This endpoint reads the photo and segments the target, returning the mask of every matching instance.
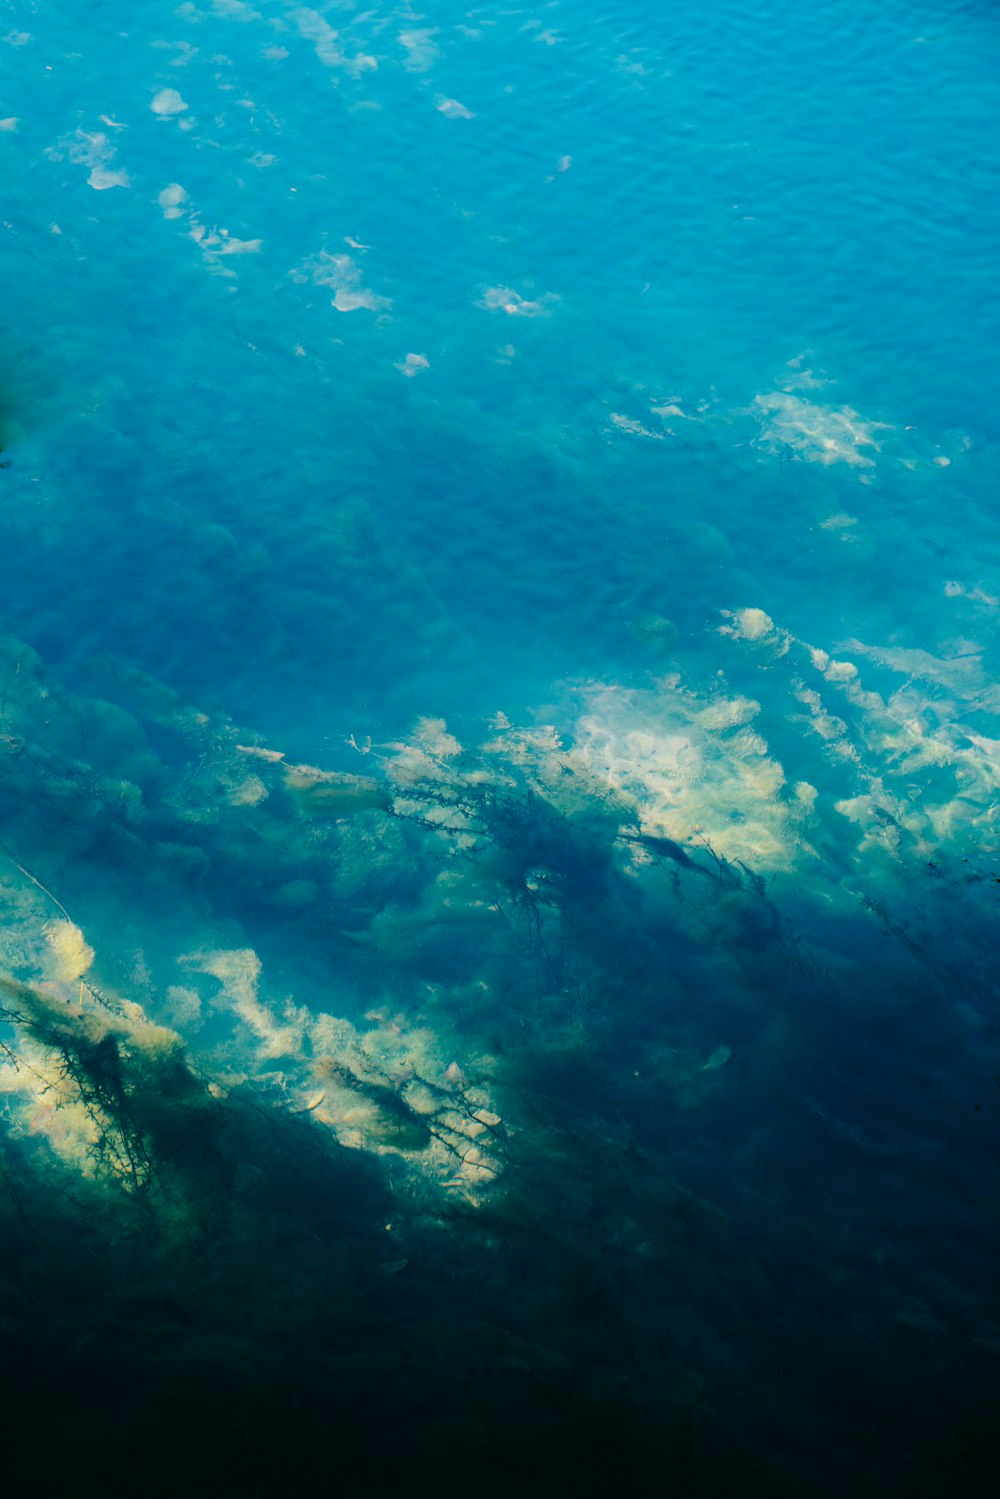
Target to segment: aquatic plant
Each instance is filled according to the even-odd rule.
[[[48,922],[44,930],[46,939],[54,959],[54,978],[63,983],[69,983],[82,978],[94,961],[94,950],[86,942],[81,930],[67,918]]]
[[[849,1067],[843,1052],[882,1004],[880,962],[922,996],[955,987],[926,895],[919,926],[900,898],[924,848],[903,822],[890,841],[865,841],[835,801],[887,794],[897,761],[880,728],[910,736],[897,702],[856,679],[891,667],[845,650],[817,658],[761,611],[735,610],[725,620],[729,675],[704,691],[678,675],[642,688],[576,688],[564,729],[516,727],[501,717],[464,747],[441,720],[422,720],[403,743],[370,747],[365,778],[297,767],[229,722],[126,677],[115,684],[129,722],[49,688],[42,666],[12,645],[5,712],[14,743],[0,762],[0,797],[19,852],[55,811],[66,838],[9,863],[0,890],[8,980],[3,984],[5,1165],[28,1219],[48,1235],[60,1193],[95,1193],[108,1239],[145,1245],[148,1302],[126,1306],[101,1287],[116,1337],[133,1317],[168,1354],[155,1400],[128,1402],[128,1443],[149,1432],[157,1401],[195,1422],[185,1391],[213,1382],[257,1411],[276,1389],[338,1397],[361,1432],[370,1384],[403,1393],[417,1357],[435,1395],[397,1426],[379,1472],[397,1474],[456,1408],[464,1423],[457,1449],[477,1460],[511,1422],[544,1455],[584,1440],[564,1410],[603,1411],[631,1454],[630,1423],[675,1411],[691,1393],[710,1432],[725,1364],[769,1304],[766,1276],[745,1245],[766,1256],[786,1137],[812,1133],[877,1172],[903,1169],[892,1125],[862,1127],[831,1098],[823,1066]],[[102,869],[130,871],[111,935],[106,912],[73,920],[87,887],[72,870],[98,818]],[[830,1277],[857,1271],[827,1216],[818,1229],[801,1213],[794,1228]],[[648,1355],[647,1406],[619,1394],[638,1326],[677,1362]],[[872,978],[844,993],[836,942],[847,934],[872,954]],[[473,1333],[448,1345],[479,1393],[457,1396],[440,1331],[459,1304]],[[919,1274],[898,1300],[905,1316],[940,1318],[931,1286]],[[704,1141],[726,1139],[728,1177],[701,1187]],[[905,770],[943,794],[954,765],[935,755]],[[782,684],[800,720],[777,724],[761,673]],[[302,964],[282,966],[272,934],[296,931]],[[876,896],[864,882],[876,859],[901,873]],[[105,722],[104,776],[94,776],[85,747]],[[776,1386],[765,1383],[752,1409],[771,1420]],[[954,945],[972,907],[948,911]],[[324,1349],[304,1372],[294,1364],[304,1345]],[[798,1093],[786,1099],[774,1078],[794,1074]],[[482,1391],[492,1392],[494,1415],[480,1428]],[[242,796],[244,778],[254,776],[267,795]],[[831,1165],[829,1192],[848,1188]],[[661,1460],[680,1463],[668,1436]],[[796,694],[815,690],[817,714]]]
[[[148,1188],[155,1173],[155,1138],[159,1122],[180,1099],[187,1103],[201,1088],[186,1064],[181,1038],[165,1028],[151,1024],[134,1005],[117,1013],[107,1002],[96,1009],[88,1009],[0,975],[0,1013],[33,1043],[23,1056],[7,1045],[6,1057],[39,1107],[65,1116],[49,1125],[52,1139],[79,1152],[90,1169],[111,1174],[132,1191]]]

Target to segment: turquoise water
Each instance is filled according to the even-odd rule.
[[[0,319],[0,914],[3,1303],[13,1493],[288,1492],[316,1484],[429,1494],[460,1480],[482,1493],[991,1494],[1000,1356],[996,1237],[1000,1054],[992,957],[1000,897],[998,619],[1000,29],[993,4],[580,4],[493,8],[214,3],[77,6],[6,0],[0,32],[4,298]]]

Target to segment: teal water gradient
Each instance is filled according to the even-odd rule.
[[[272,0],[97,6],[4,0],[0,33],[4,299],[0,319],[1,839],[7,849],[2,970],[68,1004],[82,975],[53,958],[52,920],[76,923],[96,953],[94,987],[177,1030],[203,1072],[369,1161],[356,1223],[318,1224],[301,1195],[247,1197],[263,1249],[222,1311],[164,1229],[155,1270],[188,1319],[90,1280],[70,1311],[56,1298],[32,1372],[34,1420],[53,1368],[102,1315],[163,1357],[212,1368],[232,1406],[244,1386],[212,1339],[245,1335],[258,1408],[279,1411],[264,1493],[315,1458],[309,1388],[342,1395],[367,1460],[379,1444],[364,1370],[408,1390],[386,1327],[408,1326],[431,1393],[400,1416],[375,1486],[422,1478],[450,1447],[480,1475],[499,1441],[504,1484],[604,1481],[647,1493],[645,1464],[673,1463],[679,1491],[829,1493],[989,1492],[1000,1343],[993,1237],[1000,1064],[991,955],[997,914],[1000,295],[1000,19],[993,4],[768,3],[361,6]],[[449,1172],[418,1119],[462,1077],[505,1144],[503,1184]],[[25,1182],[62,1169],[118,1190],[22,1082],[6,1115]],[[408,1238],[378,1282],[393,1309],[381,1320],[328,1246],[346,1237],[371,1261],[388,1215]],[[319,1368],[295,1297],[320,1283],[326,1349],[343,1336],[354,1363]],[[127,1410],[132,1454],[176,1398],[174,1386]],[[286,1336],[267,1321],[256,1273],[289,1291]],[[435,1363],[452,1286],[464,1323]],[[14,1292],[12,1359],[27,1358],[26,1317]],[[241,1231],[215,1228],[220,1262]],[[487,1416],[467,1389],[491,1379]],[[524,1390],[549,1389],[544,1420]]]

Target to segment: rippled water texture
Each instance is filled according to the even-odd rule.
[[[992,1494],[1000,1355],[996,1246],[1000,1052],[993,954],[1000,901],[998,250],[1000,228],[1000,14],[993,3],[583,0],[535,7],[328,3],[0,0],[3,292],[0,314],[0,1181],[0,1336],[12,1374],[10,1460],[16,1493],[294,1492],[354,1475],[366,1490],[797,1495]]]

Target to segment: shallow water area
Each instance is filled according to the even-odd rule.
[[[990,4],[701,5],[384,6],[256,0],[90,7],[3,0],[4,303],[0,324],[0,1055],[3,1350],[19,1380],[4,1409],[16,1493],[278,1492],[355,1473],[371,1493],[437,1493],[444,1472],[474,1474],[478,1490],[852,1495],[992,1493],[1000,1354],[995,1248],[1000,1059],[992,951],[998,909],[1000,446],[995,397],[999,29]]]

